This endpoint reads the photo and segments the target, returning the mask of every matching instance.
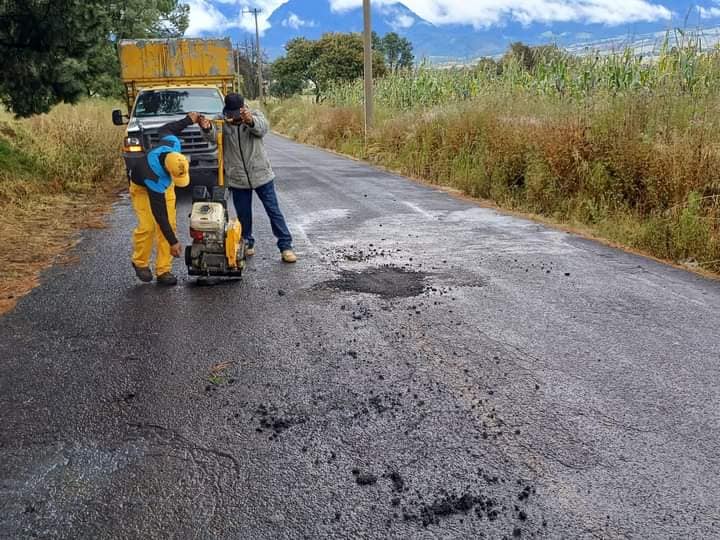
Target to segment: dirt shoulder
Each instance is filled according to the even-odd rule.
[[[74,261],[70,252],[72,247],[79,242],[82,229],[105,228],[105,220],[113,202],[117,201],[119,192],[124,189],[125,180],[120,176],[99,187],[95,192],[82,194],[58,194],[36,197],[21,206],[9,204],[0,205],[0,228],[3,232],[3,255],[0,259],[0,315],[12,310],[20,298],[39,284],[41,271],[54,264],[63,264]]]

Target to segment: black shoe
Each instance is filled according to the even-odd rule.
[[[137,277],[140,281],[145,282],[151,282],[153,279],[153,275],[148,267],[139,267],[132,263],[134,269]]]
[[[157,284],[165,286],[173,286],[177,284],[177,279],[175,275],[170,272],[167,272],[157,276]]]

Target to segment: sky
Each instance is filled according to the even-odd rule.
[[[667,0],[403,0],[404,4],[422,18],[439,25],[454,23],[471,24],[479,29],[502,25],[504,21],[513,20],[522,24],[562,22],[595,23],[610,25],[620,25],[636,22],[666,21],[673,17],[683,16],[669,9]],[[186,0],[191,8],[190,26],[186,34],[193,36],[209,31],[217,32],[239,27],[254,33],[254,19],[250,14],[236,20],[227,20],[216,7],[220,4],[238,11],[254,7],[264,10],[259,18],[261,33],[270,28],[267,19],[271,13],[287,0]],[[702,18],[720,17],[720,0],[702,0],[703,7],[697,8],[697,14]],[[350,9],[362,5],[362,0],[329,0],[334,11]],[[374,4],[393,4],[394,0],[372,0]],[[672,5],[683,4],[675,0]],[[692,5],[688,1],[687,9]]]

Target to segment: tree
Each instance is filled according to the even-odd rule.
[[[73,103],[87,94],[116,95],[119,90],[119,67],[114,44],[117,39],[128,37],[155,37],[182,35],[187,25],[188,8],[175,0],[125,0],[116,2],[99,0],[1,0],[0,5],[0,69],[3,75],[0,79],[0,102],[21,117],[49,111],[54,104],[64,101]]]
[[[286,55],[277,59],[271,66],[272,83],[270,88],[272,93],[281,97],[288,97],[301,91],[305,85],[306,80],[312,82],[318,90],[320,81],[316,82],[317,76],[315,72],[315,65],[318,61],[319,49],[316,41],[309,40],[301,37],[291,40],[285,45]]]
[[[412,68],[414,61],[413,48],[411,42],[406,38],[400,36],[394,32],[390,32],[380,39],[378,47],[384,56],[385,61],[390,71],[396,72],[402,69],[407,69]]]
[[[115,97],[121,96],[123,91],[120,81],[120,69],[117,51],[117,42],[122,39],[173,38],[182,36],[188,26],[189,6],[176,0],[123,0],[121,1],[108,3],[110,19],[110,32],[106,39],[99,42],[89,55],[88,72],[84,81],[88,95]]]
[[[10,0],[0,3],[0,68],[3,74],[0,80],[0,100],[10,109],[20,116],[27,116],[39,112],[47,112],[52,105],[62,100],[73,102],[86,93],[82,81],[86,73],[89,51],[106,38],[110,26],[108,9],[91,9],[81,0],[54,1],[50,0],[34,0],[18,1]]]
[[[260,96],[258,92],[257,63],[258,59],[257,44],[255,40],[251,40],[246,38],[243,44],[239,44],[235,51],[236,68],[241,78],[241,90],[244,96],[250,99],[256,99]],[[262,65],[263,81],[269,81],[271,77],[269,66],[267,61],[267,57],[263,54],[261,59]]]
[[[534,68],[534,56],[531,48],[527,45],[521,42],[515,42],[510,44],[509,48],[503,56],[502,60],[502,64],[506,64],[511,61],[517,61],[525,70],[530,71]]]
[[[309,40],[305,38],[297,38],[290,41],[285,46],[286,54],[274,62],[272,66],[273,87],[280,96],[299,92],[307,81],[313,84],[316,102],[320,101],[322,94],[331,83],[355,80],[363,75],[364,64],[363,55],[363,42],[360,34],[326,33],[318,40]],[[375,51],[373,58],[373,68],[375,76],[383,76],[387,70],[381,53]]]
[[[521,42],[513,42],[501,60],[501,64],[506,64],[512,60],[516,60],[526,71],[533,71],[538,64],[542,62],[546,62],[563,57],[565,53],[555,45],[547,45],[531,47]]]
[[[479,60],[476,65],[476,70],[482,73],[494,76],[502,74],[502,66],[500,62],[496,62],[493,58],[485,57]]]

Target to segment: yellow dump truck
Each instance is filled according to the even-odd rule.
[[[149,149],[158,141],[157,128],[168,122],[179,119],[188,112],[197,111],[210,118],[219,118],[222,113],[225,94],[236,89],[237,83],[232,46],[230,39],[181,39],[120,40],[118,47],[122,80],[126,91],[128,115],[124,115],[119,109],[113,111],[112,119],[115,125],[128,125],[123,147],[124,158],[134,157]],[[196,124],[185,129],[181,135],[183,153],[190,159],[191,183],[196,184],[214,185],[217,179],[218,157],[216,146],[204,140]]]

